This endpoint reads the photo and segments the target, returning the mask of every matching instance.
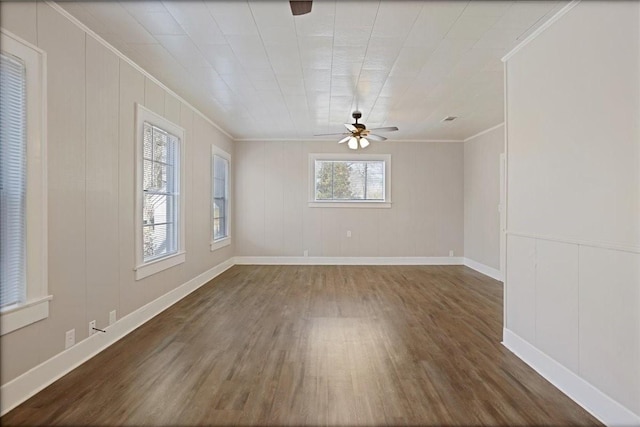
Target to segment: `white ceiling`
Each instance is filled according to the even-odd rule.
[[[362,121],[369,127],[398,126],[400,131],[385,135],[395,140],[463,139],[503,121],[503,70],[500,58],[567,2],[561,1],[344,1],[314,0],[311,13],[293,18],[287,0],[251,1],[73,1],[59,3],[70,13],[201,111],[237,139],[309,139],[316,133],[343,132],[342,123],[352,122],[351,112],[357,109],[363,112]],[[442,123],[441,119],[449,115],[460,117],[452,122]]]

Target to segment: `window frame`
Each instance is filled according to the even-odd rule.
[[[137,281],[185,262],[186,258],[185,235],[185,178],[184,164],[185,160],[185,133],[184,129],[140,104],[135,103],[135,163],[136,167],[135,174],[135,218],[134,222],[135,232],[135,280]],[[179,138],[178,147],[178,160],[176,165],[179,169],[177,174],[178,182],[177,194],[178,198],[176,218],[177,228],[177,251],[173,253],[144,262],[143,233],[143,211],[144,197],[143,182],[144,160],[144,139],[143,135],[145,122]]]
[[[347,154],[339,153],[310,153],[308,164],[308,176],[309,196],[308,207],[337,208],[391,208],[392,204],[391,197],[391,154],[361,154],[351,153]],[[385,191],[384,200],[317,200],[315,192],[315,167],[316,161],[351,161],[355,162],[372,161],[384,161],[385,183],[384,181]]]
[[[210,250],[214,251],[230,245],[232,240],[231,231],[232,218],[231,185],[232,156],[227,152],[212,144],[211,149],[211,185],[210,194],[211,198],[210,209]],[[213,213],[214,209],[214,175],[215,171],[214,162],[214,156],[220,157],[226,160],[228,164],[225,183],[226,183],[225,195],[227,203],[225,204],[226,208],[226,222],[227,236],[219,239],[213,239],[214,231],[214,217]]]
[[[0,309],[0,335],[6,334],[48,317],[49,313],[49,301],[53,298],[48,292],[48,263],[47,170],[47,142],[46,53],[41,49],[6,30],[0,28],[0,45],[2,51],[19,58],[25,63],[26,81],[26,140],[26,181],[26,255],[26,297],[24,302]]]

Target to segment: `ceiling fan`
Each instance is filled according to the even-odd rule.
[[[312,8],[312,1],[298,0],[290,0],[290,5],[292,13],[295,16],[302,15],[310,12]]]
[[[362,113],[358,111],[354,111],[351,116],[355,119],[355,123],[351,124],[343,124],[349,132],[341,133],[324,134],[314,135],[315,136],[328,136],[341,135],[345,137],[337,142],[342,143],[348,142],[348,148],[355,150],[358,148],[358,144],[361,148],[365,148],[370,144],[369,140],[376,141],[384,141],[388,138],[369,133],[372,131],[395,131],[399,130],[397,126],[369,129],[368,130],[364,124],[358,123],[358,119],[362,118]]]

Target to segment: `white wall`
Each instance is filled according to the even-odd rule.
[[[589,2],[580,3],[507,61],[507,153],[508,172],[506,328],[636,414],[640,415],[640,25],[640,2]]]
[[[464,148],[464,254],[466,258],[496,270],[500,270],[500,215],[498,209],[500,201],[500,156],[504,151],[504,126],[499,126],[487,132],[465,141]]]
[[[109,311],[116,310],[120,318],[231,257],[234,250],[233,245],[212,253],[209,249],[210,146],[213,142],[232,154],[233,148],[231,141],[190,108],[98,42],[48,5],[41,2],[1,2],[0,6],[1,26],[46,51],[48,76],[48,249],[49,256],[48,277],[49,293],[53,295],[48,318],[1,337],[1,377],[4,384],[64,350],[65,331],[75,328],[76,343],[88,337],[88,321],[95,319],[99,328],[107,325]],[[134,102],[140,103],[186,129],[186,262],[140,281],[134,281]]]
[[[451,249],[455,256],[462,256],[463,246],[463,144],[454,142],[375,142],[366,152],[392,154],[392,208],[308,208],[308,153],[336,153],[351,152],[348,148],[335,142],[236,142],[236,202],[237,256],[303,256],[303,251],[308,250],[309,256],[339,257],[344,256],[391,257],[411,257],[448,256]],[[352,231],[352,238],[346,238],[347,229]]]

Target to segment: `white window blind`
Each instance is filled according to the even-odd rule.
[[[26,295],[26,228],[25,223],[26,183],[26,70],[23,61],[10,55],[0,54],[0,219],[0,307],[5,307],[24,302]]]
[[[221,156],[214,154],[213,159],[213,240],[216,241],[228,237],[228,214],[229,210],[228,203],[228,187],[229,161]]]
[[[179,138],[157,127],[145,122],[143,126],[143,229],[143,258],[146,262],[173,254],[178,251],[179,179]]]
[[[348,161],[326,160],[315,160],[315,200],[320,201],[385,201],[385,161]]]

